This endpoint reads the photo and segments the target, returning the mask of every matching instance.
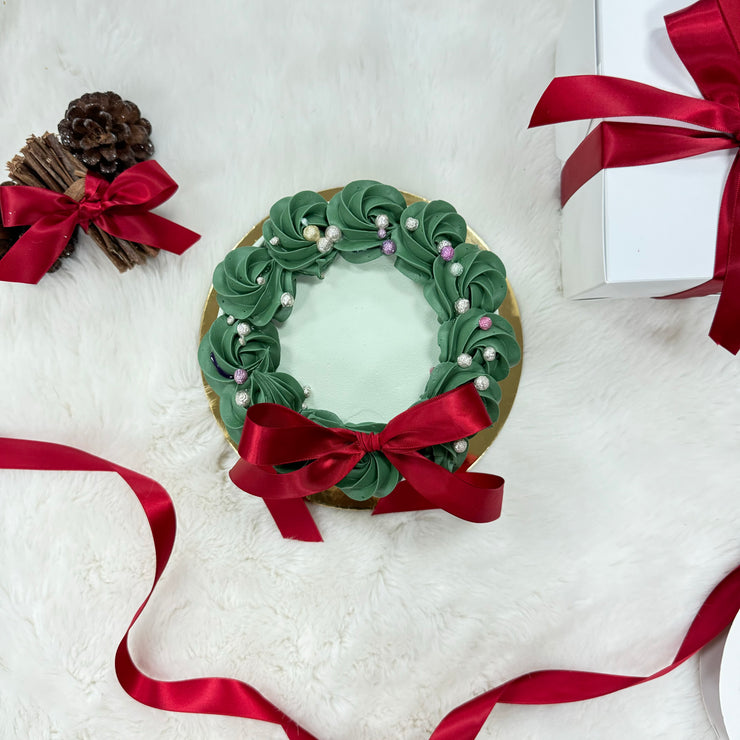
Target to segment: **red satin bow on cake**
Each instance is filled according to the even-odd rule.
[[[532,116],[530,127],[575,120],[627,116],[643,116],[677,120],[710,130],[627,122],[602,122],[585,138],[562,168],[561,200],[564,205],[572,194],[601,169],[659,163],[713,151],[740,148],[740,3],[732,0],[701,0],[693,5],[664,18],[673,47],[706,99],[694,98],[669,92],[641,83],[614,77],[591,75],[555,78],[544,92]],[[682,298],[721,292],[710,335],[713,340],[734,354],[740,350],[740,228],[734,228],[740,221],[740,155],[738,151],[727,179],[720,208],[713,280],[669,297]]]
[[[287,408],[276,404],[257,404],[248,410],[239,447],[240,459],[230,472],[231,479],[239,488],[264,499],[283,536],[308,541],[321,541],[321,537],[304,501],[305,497],[328,489],[343,479],[366,453],[380,450],[405,479],[390,494],[379,501],[374,514],[433,508],[440,508],[469,522],[491,522],[500,515],[504,481],[496,475],[464,472],[451,473],[419,454],[420,449],[461,439],[488,427],[491,422],[478,393],[472,384],[466,384],[408,409],[394,418],[376,435],[339,428],[326,428]],[[272,466],[311,461],[293,472],[277,473]]]
[[[201,237],[197,233],[149,211],[169,199],[179,187],[156,161],[151,160],[132,166],[110,182],[89,171],[85,178],[85,192],[80,202],[64,194],[41,188],[24,186],[0,187],[0,209],[3,225],[12,227],[32,224],[30,228],[0,261],[0,280],[24,283],[37,283],[63,251],[78,224],[86,231],[91,223],[113,236],[171,252],[180,255]]]

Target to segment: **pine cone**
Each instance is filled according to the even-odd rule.
[[[30,227],[28,226],[7,227],[3,225],[0,218],[0,260],[4,257],[11,248]],[[52,265],[48,271],[49,273],[57,271],[62,265],[61,259],[68,257],[74,252],[77,238],[77,229],[75,229],[70,240],[58,259]],[[0,183],[0,186],[12,186],[17,183],[9,182]]]
[[[61,142],[91,170],[111,179],[129,167],[152,156],[154,148],[149,138],[152,126],[147,119],[141,117],[139,109],[133,102],[123,100],[117,93],[109,92],[87,93],[69,103],[64,119],[57,124]]]

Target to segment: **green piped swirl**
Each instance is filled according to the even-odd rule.
[[[403,196],[394,188],[367,179],[349,184],[328,203],[318,194],[307,190],[275,203],[263,228],[264,246],[234,249],[214,271],[214,286],[223,312],[237,318],[230,324],[225,314],[215,321],[200,344],[198,358],[206,380],[220,398],[220,415],[233,441],[239,441],[247,409],[239,403],[238,391],[246,391],[252,404],[267,402],[283,405],[301,413],[318,424],[364,432],[380,432],[383,423],[344,424],[333,412],[305,408],[303,388],[294,377],[278,371],[281,350],[275,322],[287,320],[292,308],[281,303],[284,292],[296,296],[296,275],[321,276],[340,252],[350,262],[366,262],[381,255],[376,216],[388,215],[387,237],[396,243],[395,267],[419,284],[441,323],[437,337],[440,350],[439,364],[433,369],[420,401],[431,398],[479,378],[487,378],[489,386],[479,392],[492,421],[497,419],[501,392],[498,383],[521,358],[513,329],[505,319],[495,313],[507,293],[504,265],[494,254],[466,243],[467,227],[461,216],[446,201],[418,202],[405,207]],[[400,481],[400,474],[380,451],[366,454],[338,485],[349,497],[359,500],[388,495]],[[422,454],[452,472],[461,465],[467,453],[455,451],[453,442],[420,450]],[[328,224],[339,226],[343,235],[328,251],[320,252],[317,244],[302,237],[306,224],[317,226],[322,236]],[[456,276],[437,250],[440,240],[449,240],[455,249],[454,262],[461,264]],[[457,315],[454,303],[461,297],[470,301],[470,310]],[[464,352],[473,358],[469,368],[459,368],[456,359]],[[248,323],[252,330],[241,338],[238,332],[239,319]],[[247,379],[238,385],[233,376],[237,370],[247,371]],[[491,329],[480,329],[479,320],[485,316],[491,320]],[[408,218],[418,219],[418,228],[410,230],[405,226]],[[491,360],[483,355],[488,347],[496,351]]]
[[[442,200],[427,202],[417,202],[409,205],[401,215],[401,228],[396,231],[394,238],[397,248],[395,267],[410,279],[423,284],[432,278],[433,265],[437,260],[444,262],[439,256],[438,243],[446,239],[454,248],[464,242],[467,234],[467,227],[465,222],[452,205]],[[410,217],[418,220],[418,227],[413,230],[406,228],[406,222]]]
[[[333,197],[329,203],[326,214],[329,223],[337,226],[342,230],[343,238],[336,243],[335,247],[348,262],[363,263],[382,256],[381,245],[385,239],[392,239],[397,231],[401,215],[406,206],[405,197],[395,188],[369,179],[351,183]],[[382,238],[378,236],[378,227],[374,220],[382,214],[389,218],[389,225],[386,229],[387,235]]]
[[[281,295],[286,292],[295,297],[296,285],[295,273],[285,269],[272,258],[263,247],[245,246],[232,250],[216,268],[213,277],[213,285],[217,295],[218,304],[225,313],[240,319],[248,319],[257,326],[264,326],[272,320],[285,321],[291,313],[292,307],[281,305]],[[265,282],[258,282],[258,278],[263,278]]]
[[[455,247],[454,262],[446,262],[439,256],[432,262],[432,277],[424,284],[424,294],[428,302],[437,314],[440,324],[456,316],[455,303],[459,298],[467,298],[470,302],[471,306],[484,312],[493,312],[501,305],[507,290],[505,269],[500,259],[492,252],[480,249],[474,245],[465,243]],[[455,263],[461,266],[460,276],[453,275],[450,265]]]
[[[270,210],[269,218],[263,226],[263,236],[267,252],[274,261],[284,269],[293,273],[321,277],[337,255],[334,251],[323,254],[317,250],[316,242],[304,239],[303,232],[306,225],[315,225],[322,233],[327,225],[327,202],[319,194],[312,191],[302,191],[291,197],[286,197],[276,202]],[[277,244],[270,243],[277,237]]]

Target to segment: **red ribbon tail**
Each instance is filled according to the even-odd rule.
[[[76,214],[73,212],[65,216],[47,216],[36,222],[29,230],[24,233],[0,261],[0,281],[30,284],[37,284],[59,257],[70,239],[77,223]]]
[[[284,538],[308,542],[323,542],[322,537],[304,499],[275,499],[263,498],[264,502]]]
[[[383,514],[434,509],[439,508],[425,498],[405,480],[401,480],[390,494],[378,500],[378,501],[372,512],[372,516]]]
[[[122,207],[119,213],[113,211],[100,215],[95,222],[103,231],[116,237],[143,244],[180,255],[200,239],[200,235],[185,227],[161,216],[150,212],[137,212],[127,213]]]

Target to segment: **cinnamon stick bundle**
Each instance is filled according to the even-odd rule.
[[[65,149],[54,134],[47,132],[40,137],[34,136],[29,137],[25,146],[8,164],[10,176],[18,184],[49,189],[56,192],[64,193],[77,200],[81,199],[84,193],[84,180],[88,171],[84,164]],[[144,263],[147,257],[155,257],[159,250],[149,246],[124,240],[105,233],[94,224],[90,224],[88,233],[92,239],[102,250],[121,273],[139,264]]]

